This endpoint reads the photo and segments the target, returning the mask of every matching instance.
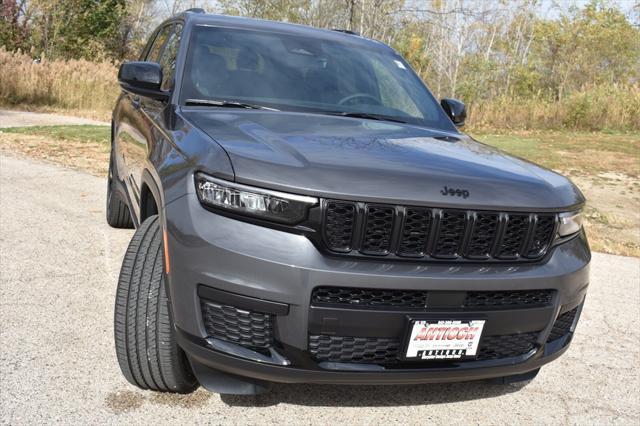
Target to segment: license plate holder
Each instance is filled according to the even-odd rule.
[[[402,355],[404,360],[409,361],[454,361],[476,359],[483,331],[487,320],[478,318],[468,319],[463,318],[451,319],[440,319],[408,318],[405,338]]]

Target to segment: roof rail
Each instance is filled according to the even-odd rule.
[[[202,8],[191,8],[186,10],[185,11],[185,12],[189,12],[203,14],[207,12]]]
[[[350,30],[344,29],[337,29],[335,28],[331,30],[333,31],[340,32],[352,35],[360,36],[362,35],[358,32]]]

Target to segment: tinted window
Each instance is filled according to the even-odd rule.
[[[146,61],[153,62],[159,62],[160,54],[169,34],[171,30],[172,26],[170,25],[163,28],[158,32],[156,37],[146,57]]]
[[[310,38],[293,35],[245,30],[199,26],[192,32],[183,82],[182,99],[231,100],[264,105],[283,110],[308,110],[323,113],[336,113],[341,112],[374,114],[412,123],[450,130],[455,129],[437,102],[404,60],[390,49],[353,42]]]
[[[177,54],[179,46],[182,29],[182,24],[176,24],[172,33],[169,35],[159,61],[158,61],[162,68],[163,72],[163,79],[161,87],[164,90],[168,90],[174,87],[174,80]]]

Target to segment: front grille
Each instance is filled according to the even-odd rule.
[[[550,334],[547,340],[549,342],[556,340],[568,334],[574,322],[578,310],[578,306],[572,310],[560,315],[556,320],[553,326]]]
[[[202,299],[201,306],[204,324],[208,337],[213,337],[251,348],[266,348],[272,346],[273,342],[273,315],[262,313],[244,310],[231,306],[218,304]]]
[[[309,350],[315,360],[321,362],[365,363],[387,365],[392,365],[400,362],[401,346],[399,339],[364,337],[351,337],[320,335],[309,335]],[[535,348],[535,343],[539,332],[525,333],[482,337],[476,360],[493,360],[516,357],[527,354]]]
[[[329,250],[340,254],[428,259],[510,261],[539,259],[546,254],[553,241],[557,215],[549,213],[522,213],[479,211],[470,211],[359,203],[344,201],[330,200],[323,203],[323,224],[322,235]]]
[[[316,287],[312,292],[311,305],[330,305],[369,308],[379,308],[413,310],[426,310],[430,308],[441,308],[435,303],[430,303],[429,294],[436,293],[423,290],[407,290],[369,289],[345,287]],[[543,306],[549,305],[552,300],[553,290],[528,290],[526,291],[506,291],[466,292],[459,307],[473,310]]]

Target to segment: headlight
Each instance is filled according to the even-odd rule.
[[[236,213],[287,224],[295,224],[305,219],[309,208],[318,202],[317,198],[284,193],[229,182],[211,177],[198,172],[195,177],[197,192],[200,202],[210,207],[219,208]]]
[[[558,233],[560,237],[568,236],[576,233],[581,230],[583,221],[583,216],[581,211],[577,211],[573,212],[563,213],[559,215],[559,224]]]

